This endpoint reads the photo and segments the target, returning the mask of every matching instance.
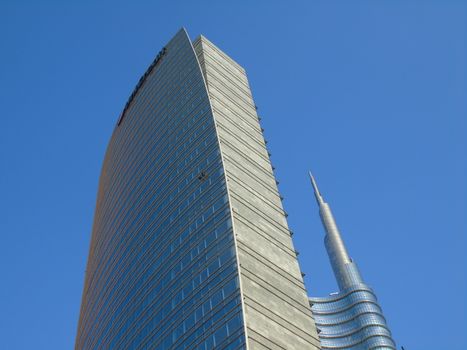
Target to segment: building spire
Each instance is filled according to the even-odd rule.
[[[338,284],[341,290],[345,289],[355,284],[362,283],[362,280],[358,271],[357,267],[349,256],[347,250],[343,241],[328,203],[325,202],[318,188],[316,181],[311,172],[309,172],[310,179],[314,190],[314,194],[319,208],[319,213],[326,233],[325,238],[325,244],[332,267]]]
[[[318,206],[321,206],[322,203],[324,203],[324,201],[320,193],[316,182],[311,171],[309,171],[310,180],[314,190],[314,193]]]

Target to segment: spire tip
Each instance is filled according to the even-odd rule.
[[[324,201],[321,195],[319,190],[315,179],[311,171],[309,171],[310,180],[314,190],[314,194],[317,201],[318,205],[321,205]]]

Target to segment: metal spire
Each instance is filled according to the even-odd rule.
[[[311,172],[309,172],[310,179],[314,190],[314,194],[319,208],[319,213],[326,232],[325,239],[325,244],[328,254],[336,279],[341,290],[345,289],[354,284],[362,282],[358,269],[349,256],[343,241],[328,203],[325,202],[318,188],[316,181]]]
[[[320,193],[316,182],[313,176],[311,171],[309,171],[309,174],[312,185],[314,190],[314,194],[317,202],[320,207],[324,201]]]

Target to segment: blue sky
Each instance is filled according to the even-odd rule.
[[[0,4],[0,170],[0,336],[2,349],[71,349],[74,344],[99,174],[107,142],[121,110],[138,79],[161,48],[182,25],[193,38],[202,33],[246,68],[282,192],[310,295],[324,295],[337,290],[323,245],[323,233],[306,171],[312,168],[323,194],[332,207],[349,250],[368,284],[375,288],[396,341],[407,349],[466,349],[466,153],[466,4],[462,1],[397,0],[363,1],[138,1],[33,2],[3,0]]]

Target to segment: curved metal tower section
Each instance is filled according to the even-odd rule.
[[[244,70],[203,37],[192,43],[183,28],[164,47],[139,81],[124,108],[115,128],[106,152],[100,179],[75,349],[144,349],[163,350],[174,349],[225,350],[248,349],[318,349],[319,343],[287,224]]]
[[[325,239],[325,244],[328,254],[340,291],[327,297],[310,297],[310,303],[321,342],[322,349],[349,349],[354,350],[391,349],[395,350],[396,346],[379,305],[375,294],[372,289],[365,284],[355,262],[350,258],[335,221],[329,205],[324,201],[313,176],[310,172],[310,177],[322,222],[326,232]]]

